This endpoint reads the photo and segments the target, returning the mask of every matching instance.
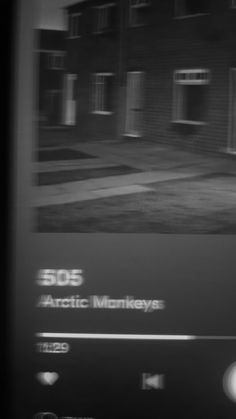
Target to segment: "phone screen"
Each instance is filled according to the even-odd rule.
[[[13,369],[12,412],[14,418],[45,419],[192,418],[234,418],[236,413],[235,247],[236,219],[235,212],[236,194],[235,35],[235,2],[125,1],[22,0],[17,3],[14,58],[14,130],[12,176],[13,218],[11,260]]]

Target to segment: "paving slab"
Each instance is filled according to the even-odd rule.
[[[33,163],[34,171],[40,172],[51,171],[57,171],[83,169],[90,169],[112,167],[119,165],[126,165],[140,170],[140,173],[122,175],[77,181],[54,185],[38,186],[34,188],[34,206],[42,206],[83,201],[124,194],[143,192],[150,189],[152,183],[169,181],[192,178],[201,175],[220,173],[229,173],[236,174],[236,161],[227,157],[214,157],[181,150],[171,147],[159,145],[149,142],[142,141],[138,142],[109,142],[105,141],[97,142],[85,142],[70,146],[64,146],[45,148],[50,149],[69,148],[87,153],[96,157],[92,159],[86,159]]]
[[[80,150],[89,154],[92,154],[111,162],[115,162],[118,164],[125,164],[144,171],[153,170],[183,170],[188,171],[206,168],[212,168],[214,171],[219,170],[232,170],[236,171],[236,161],[228,156],[212,156],[205,154],[182,150],[169,146],[157,145],[152,142],[147,142],[143,141],[137,142],[119,142],[109,143],[101,141],[102,142],[91,142],[78,144],[73,146],[73,149]]]
[[[116,188],[99,189],[92,191],[88,191],[78,192],[71,194],[62,194],[55,196],[49,196],[44,198],[42,197],[35,203],[37,207],[41,207],[53,205],[59,205],[67,203],[72,203],[77,202],[94,200],[104,198],[115,196],[126,195],[148,192],[152,190],[151,188],[145,186],[135,185],[129,185],[131,186],[115,187]]]
[[[80,164],[86,164],[87,161],[89,168],[91,163],[95,164],[96,161],[106,164],[127,165],[143,171],[156,170],[177,170],[188,171],[200,169],[211,168],[215,171],[236,170],[236,159],[231,158],[227,155],[212,156],[200,153],[195,153],[190,151],[182,150],[170,146],[160,145],[143,140],[138,142],[130,141],[98,141],[80,142],[79,144],[40,148],[40,150],[57,150],[65,148],[71,148],[72,150],[79,151],[95,156],[93,163],[87,159]],[[68,167],[71,163],[67,161]],[[40,167],[41,163],[35,167]]]
[[[135,186],[149,185],[153,183],[175,180],[185,179],[198,176],[200,174],[192,172],[191,175],[185,173],[171,172],[148,172],[126,175],[113,176],[102,178],[71,182],[57,185],[40,186],[34,188],[34,206],[40,206],[58,204],[58,202],[65,203],[80,201],[84,201],[93,199],[97,199],[101,197],[100,191],[103,191],[103,196],[115,196],[116,192],[120,195],[120,187],[124,191],[130,191],[130,193],[135,193],[135,188],[131,188]]]
[[[40,162],[34,163],[33,168],[33,172],[36,173],[44,173],[66,171],[88,169],[92,169],[105,168],[114,167],[118,165],[115,163],[108,162],[103,159],[98,158],[96,159],[92,158],[94,159],[76,160],[72,160],[68,161],[68,160],[48,162]]]

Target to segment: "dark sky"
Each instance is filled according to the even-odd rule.
[[[65,6],[73,4],[78,2],[82,0],[37,0],[37,9],[36,26],[37,28],[52,29],[62,30],[65,29],[65,22],[62,9]]]

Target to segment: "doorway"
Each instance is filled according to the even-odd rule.
[[[62,96],[62,92],[59,90],[48,90],[46,91],[45,104],[46,118],[48,125],[55,126],[57,126],[61,124],[61,114]]]
[[[65,77],[65,86],[64,90],[65,94],[65,98],[64,121],[65,125],[72,125],[72,126],[76,124],[76,109],[77,93],[76,95],[77,89],[77,75],[75,74],[66,74]]]
[[[125,135],[133,137],[141,137],[142,135],[143,106],[143,78],[144,72],[127,72],[127,88],[126,111],[126,122]]]
[[[229,133],[230,131],[229,138],[229,151],[234,152],[236,153],[236,68],[232,68],[230,71],[230,128]]]

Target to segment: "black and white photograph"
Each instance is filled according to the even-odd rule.
[[[10,288],[2,298],[8,309],[7,333],[10,341],[5,370],[10,386],[9,418],[22,419],[235,419],[236,415],[236,281],[236,0],[18,0],[12,14],[12,41],[6,44],[11,20],[3,13],[5,37],[2,41],[11,57],[9,102],[11,141],[4,136],[4,142],[9,148],[10,177],[8,211],[10,218],[7,275],[2,278]]]
[[[232,0],[113,0],[38,0],[38,9],[35,50],[36,54],[35,90],[36,136],[33,173],[34,195],[33,203],[34,217],[33,229],[39,232],[82,232],[200,234],[236,234],[236,2]]]

